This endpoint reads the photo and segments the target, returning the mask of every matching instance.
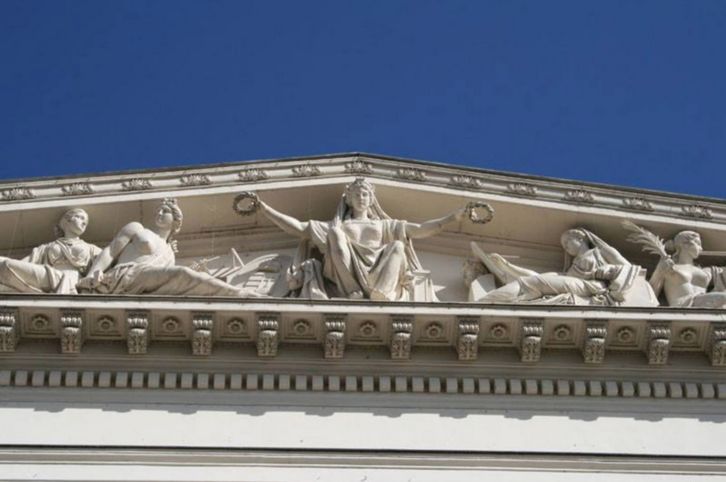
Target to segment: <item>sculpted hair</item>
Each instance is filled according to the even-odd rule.
[[[355,190],[362,189],[368,190],[371,194],[375,194],[375,187],[369,182],[364,178],[356,178],[354,181],[346,186],[345,191],[346,196]]]
[[[573,237],[579,239],[585,243],[589,245],[590,243],[590,239],[586,231],[582,229],[577,228],[573,229],[570,229],[562,233],[560,240],[561,244],[564,249],[566,240]],[[571,266],[573,261],[573,257],[565,249],[563,266],[563,272],[567,272]]]
[[[575,228],[577,229],[571,229],[566,231],[562,233],[560,240],[563,247],[567,239],[574,237],[584,242],[589,243],[589,238],[587,234],[584,230]]]
[[[668,240],[665,245],[667,251],[678,253],[684,244],[692,240],[697,239],[700,241],[700,234],[694,231],[686,230],[680,232],[676,234],[672,240]]]
[[[350,208],[349,195],[358,190],[367,190],[371,195],[372,200],[370,209],[369,210],[369,215],[374,219],[390,219],[382,210],[378,204],[375,194],[375,187],[364,178],[356,178],[354,182],[348,184],[345,188],[343,196],[344,203],[346,207]],[[346,209],[346,214],[341,216],[341,219],[345,219],[349,214]]]
[[[160,208],[164,207],[169,208],[171,212],[173,217],[173,223],[171,233],[169,238],[171,241],[171,237],[180,231],[182,226],[183,220],[183,214],[177,202],[177,198],[164,198],[160,204]]]
[[[80,208],[73,208],[64,212],[57,222],[54,226],[54,232],[57,237],[61,237],[65,236],[65,231],[63,227],[64,222],[68,221],[74,215],[78,213],[84,214],[88,220],[88,214],[84,209]]]

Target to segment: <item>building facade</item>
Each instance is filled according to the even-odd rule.
[[[726,201],[498,172],[355,153],[349,154],[149,171],[15,181],[0,185],[0,427],[1,480],[290,480],[536,480],[692,480],[696,477],[725,478],[726,367]]]

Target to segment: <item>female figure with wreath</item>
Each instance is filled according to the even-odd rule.
[[[323,254],[323,261],[308,259],[298,259],[289,272],[289,280],[292,287],[302,289],[302,296],[314,298],[341,297],[352,299],[366,299],[390,301],[407,299],[414,272],[422,269],[411,240],[431,236],[440,232],[449,223],[462,220],[468,208],[461,208],[444,217],[420,223],[391,219],[381,208],[376,198],[374,186],[361,177],[346,187],[332,221],[301,221],[276,210],[260,200],[256,201],[258,207],[265,216],[286,232],[310,242]],[[434,299],[433,286],[429,284],[430,299]]]

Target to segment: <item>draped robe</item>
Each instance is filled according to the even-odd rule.
[[[5,258],[0,258],[0,283],[20,292],[33,293],[47,293],[76,294],[76,285],[81,275],[85,275],[94,259],[102,250],[98,247],[77,238],[62,238],[56,240],[34,248],[28,256],[21,260]]]
[[[516,301],[520,302],[533,301],[552,304],[594,304],[615,305],[623,300],[624,292],[631,288],[640,270],[640,266],[615,264],[606,259],[600,249],[592,248],[574,258],[570,266],[565,273],[552,273],[532,274],[510,263],[500,256],[495,254],[477,253],[484,263],[495,275],[506,283],[517,282],[520,288],[520,293],[516,300],[497,298],[499,294],[496,290],[484,297],[483,301],[500,302]],[[614,272],[611,280],[603,280],[603,274],[610,267]]]
[[[346,228],[346,224],[353,221],[344,221],[338,229],[332,229],[333,222],[309,221],[308,234],[313,243],[324,255],[323,272],[324,276],[335,283],[341,295],[347,297],[357,291],[372,299],[387,300],[391,301],[403,298],[405,289],[411,280],[412,263],[409,258],[405,221],[389,219],[368,220],[381,229],[381,239],[377,240],[356,238],[353,231]],[[349,262],[346,264],[337,245],[350,253]]]
[[[161,247],[156,249],[141,262],[135,261],[127,262],[115,265],[103,273],[100,284],[94,288],[94,292],[108,294],[146,294],[200,296],[235,296],[249,297],[260,296],[241,288],[238,288],[213,277],[208,274],[195,271],[187,267],[175,265],[175,254],[170,244],[164,243]]]

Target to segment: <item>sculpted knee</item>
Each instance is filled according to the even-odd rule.
[[[405,251],[405,244],[403,241],[397,240],[392,243],[392,249],[397,253],[403,254]]]

